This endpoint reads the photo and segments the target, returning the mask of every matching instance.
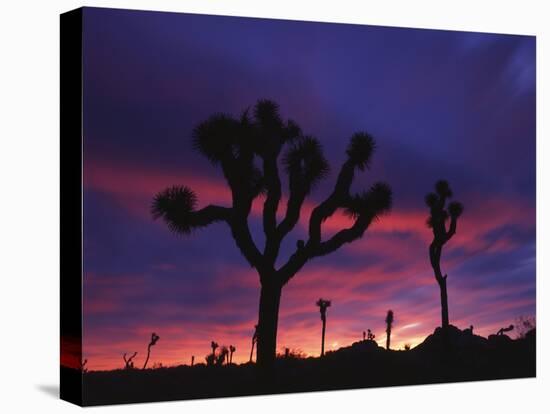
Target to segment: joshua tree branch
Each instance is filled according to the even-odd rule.
[[[453,216],[452,215],[449,227],[449,230],[446,232],[445,243],[451,239],[454,235],[456,233],[457,223],[458,220],[457,217]]]
[[[321,239],[321,226],[322,222],[332,215],[340,207],[342,207],[345,201],[349,196],[349,191],[354,175],[354,164],[349,160],[343,164],[340,172],[333,192],[328,198],[316,207],[314,209],[311,215],[309,225],[309,239],[308,244],[316,245],[320,243]]]
[[[248,223],[247,217],[239,214],[234,216],[230,221],[230,226],[233,237],[239,249],[251,266],[256,268],[261,274],[265,267],[263,261],[263,257],[254,242],[251,235]]]
[[[197,211],[192,213],[192,217],[193,227],[205,227],[215,222],[223,221],[227,222],[229,219],[231,210],[230,208],[214,205],[209,205]]]

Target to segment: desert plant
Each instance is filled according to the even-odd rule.
[[[433,239],[429,247],[429,256],[436,280],[440,288],[442,327],[445,328],[449,326],[448,304],[447,291],[447,274],[443,275],[440,265],[440,261],[443,247],[456,233],[458,218],[463,214],[463,207],[461,203],[455,201],[451,202],[447,205],[447,200],[452,197],[452,191],[447,181],[441,180],[435,184],[435,191],[426,195],[425,201],[430,210],[430,215],[427,221],[427,225],[433,230]],[[450,216],[450,225],[446,226]]]
[[[499,336],[504,335],[504,333],[512,331],[514,329],[514,325],[512,324],[507,327],[501,328],[497,331],[496,335]]]
[[[81,362],[80,367],[80,368],[83,373],[87,373],[88,371],[87,367],[86,366],[88,362],[88,361],[89,360],[85,359]]]
[[[226,346],[222,346],[216,358],[216,365],[223,365],[226,360],[228,357],[229,351],[227,347]]]
[[[387,334],[386,343],[386,349],[389,350],[390,348],[390,342],[392,326],[394,321],[394,314],[392,310],[388,310],[385,321],[386,325],[386,336]]]
[[[209,353],[205,358],[205,359],[207,366],[213,366],[216,361],[216,355],[213,353]]]
[[[151,347],[155,345],[159,339],[159,336],[155,333],[153,332],[151,335],[151,339],[148,345],[147,354],[147,355],[143,368],[144,370],[146,367],[150,357]]]
[[[277,353],[277,358],[282,359],[302,359],[306,358],[306,355],[302,350],[298,349],[293,349],[286,347],[285,347],[281,353]]]
[[[250,355],[249,362],[252,362],[254,348],[257,342],[258,337],[258,333],[257,331],[258,325],[255,325],[252,340],[252,345]]]
[[[367,340],[366,339],[366,333],[367,332],[363,331],[363,341]]]
[[[136,357],[137,353],[138,352],[135,352],[130,356],[128,358],[126,353],[124,353],[123,357],[125,364],[125,369],[133,369],[134,367],[133,359]]]
[[[216,354],[216,350],[219,346],[217,342],[213,341],[211,341],[212,354],[214,355]]]
[[[331,306],[331,301],[320,298],[316,303],[317,304],[315,305],[319,307],[322,323],[322,330],[321,351],[321,356],[324,356],[325,331],[326,329],[326,312],[327,308]]]
[[[517,338],[524,338],[528,332],[532,331],[536,326],[536,321],[534,316],[519,316],[516,320],[515,326]]]
[[[367,331],[367,340],[369,340],[374,341],[375,337],[375,336],[369,328]]]
[[[236,350],[236,347],[232,345],[230,345],[229,348],[229,353],[230,351],[229,358],[229,364],[233,363],[232,362],[232,359],[233,355]]]
[[[194,366],[195,357],[194,354],[191,358],[191,366]]]
[[[327,255],[360,238],[375,219],[390,210],[392,198],[391,188],[385,183],[376,183],[368,191],[352,194],[350,189],[356,173],[369,167],[375,147],[372,136],[363,132],[354,134],[346,151],[346,159],[341,168],[331,194],[313,209],[309,220],[307,241],[297,242],[295,250],[283,265],[275,268],[282,242],[298,222],[304,201],[311,191],[329,173],[329,165],[323,154],[322,147],[317,139],[305,135],[294,121],[282,121],[277,103],[261,99],[254,107],[251,117],[247,109],[239,118],[218,114],[199,124],[193,131],[193,147],[215,166],[220,167],[231,191],[232,204],[229,208],[212,204],[197,210],[197,196],[190,188],[183,186],[172,186],[154,196],[151,212],[155,219],[162,218],[173,232],[185,235],[216,222],[227,223],[237,247],[248,262],[258,273],[261,287],[259,306],[257,361],[259,366],[269,369],[273,364],[275,357],[279,308],[282,289],[303,267],[307,262],[317,257]],[[257,246],[251,234],[248,221],[253,202],[260,194],[264,194],[262,220],[265,243],[263,251]],[[321,226],[337,209],[344,209],[353,221],[349,228],[342,229],[326,240],[322,239]],[[282,198],[282,188],[278,160],[281,160],[288,178],[289,193],[283,219],[278,223],[277,214]]]
[[[411,345],[408,343],[404,345],[404,349],[405,351],[409,351],[411,349]]]

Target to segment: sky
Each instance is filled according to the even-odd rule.
[[[333,301],[327,313],[326,349],[333,350],[361,339],[363,330],[371,329],[382,346],[385,340],[385,316],[388,309],[395,311],[392,348],[418,344],[440,324],[439,290],[427,256],[432,231],[426,226],[428,211],[423,199],[439,178],[449,180],[456,199],[466,206],[455,237],[443,248],[442,267],[448,278],[450,322],[463,329],[473,325],[475,333],[486,336],[524,316],[535,315],[535,37],[476,33],[85,8],[83,38],[84,192],[83,355],[91,370],[122,368],[122,354],[137,352],[136,365],[143,364],[152,331],[161,337],[152,350],[150,364],[176,365],[203,362],[212,341],[236,347],[235,362],[247,362],[257,317],[260,286],[258,276],[237,250],[227,226],[219,223],[185,237],[172,234],[162,221],[154,221],[149,211],[154,194],[171,185],[187,185],[196,191],[201,206],[213,203],[229,206],[230,195],[221,173],[191,147],[191,129],[216,112],[237,116],[260,99],[276,100],[284,119],[292,119],[321,142],[333,172],[307,199],[300,222],[284,243],[277,265],[284,263],[298,239],[305,239],[308,212],[331,191],[351,134],[367,130],[378,144],[369,170],[356,176],[353,191],[365,190],[378,180],[391,184],[394,196],[393,211],[372,224],[363,237],[330,255],[309,261],[282,291],[277,350],[287,347],[317,357],[320,352],[321,319],[315,303],[320,296]],[[249,220],[256,244],[262,246],[261,199],[256,201]],[[338,213],[322,228],[324,238],[350,224]]]

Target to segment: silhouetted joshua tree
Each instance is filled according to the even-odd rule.
[[[389,350],[390,348],[390,341],[391,335],[392,325],[394,321],[394,314],[392,310],[388,310],[385,321],[386,325],[386,336],[387,334],[386,343],[386,349]]]
[[[128,358],[126,353],[124,353],[123,357],[125,364],[125,369],[133,369],[134,367],[133,359],[136,357],[137,353],[138,352],[135,352],[130,356]]]
[[[195,356],[192,356],[191,361],[191,366],[195,366],[194,365]]]
[[[187,186],[173,186],[157,194],[152,205],[152,214],[155,219],[162,218],[173,232],[185,235],[216,222],[223,222],[228,225],[236,245],[246,260],[258,272],[261,288],[259,306],[257,360],[259,366],[269,369],[275,360],[279,308],[282,288],[298,273],[307,262],[317,257],[327,255],[360,238],[375,219],[390,210],[392,198],[391,188],[385,183],[376,183],[367,191],[351,195],[350,189],[356,173],[369,167],[375,147],[374,140],[368,133],[354,133],[346,150],[346,158],[340,170],[334,188],[328,197],[313,209],[308,221],[308,240],[297,242],[295,250],[284,264],[277,268],[276,264],[282,242],[298,222],[304,201],[311,191],[329,173],[329,165],[323,154],[322,147],[317,139],[304,135],[296,122],[282,120],[276,103],[262,99],[255,105],[251,116],[246,109],[239,118],[218,114],[199,124],[193,131],[193,147],[222,171],[231,192],[232,204],[229,208],[212,204],[197,210],[197,195]],[[253,201],[264,193],[262,219],[265,244],[261,250],[252,237],[248,221]],[[338,210],[343,209],[354,220],[349,228],[342,229],[326,240],[322,239],[321,224]],[[278,222],[277,215],[282,199],[282,182],[279,170],[280,159],[288,178],[288,197],[282,220]]]
[[[148,345],[147,355],[143,368],[144,369],[146,368],[150,355],[152,345],[153,347],[159,339],[159,336],[155,333],[153,332],[151,335],[151,340],[149,344]]]
[[[233,354],[236,350],[236,347],[232,345],[230,345],[229,348],[229,353],[230,351],[229,358],[229,364],[233,363],[232,362],[232,358]]]
[[[320,298],[316,303],[320,310],[320,312],[322,323],[322,331],[321,352],[321,356],[324,356],[325,331],[326,329],[326,312],[327,308],[331,306],[331,301]]]
[[[215,341],[211,341],[212,354],[215,355],[216,353],[216,349],[220,346]]]
[[[461,215],[463,211],[463,207],[461,203],[454,201],[446,205],[448,199],[452,198],[452,191],[447,181],[441,180],[435,184],[435,191],[426,195],[425,201],[430,210],[430,215],[427,221],[428,227],[432,228],[434,237],[429,248],[429,256],[436,280],[440,288],[442,324],[442,328],[447,328],[449,324],[447,290],[447,283],[446,285],[447,274],[443,275],[441,270],[440,263],[441,255],[443,246],[453,237],[456,232],[458,219]],[[447,228],[447,222],[450,216],[450,223]]]
[[[86,360],[85,358],[81,363],[80,367],[82,372],[85,373],[89,372],[88,371],[87,367],[86,366],[88,362],[87,358]]]
[[[366,339],[366,333],[367,332],[363,331],[363,341],[367,340]]]
[[[374,341],[375,337],[375,336],[369,328],[367,331],[367,340],[369,340]]]
[[[229,351],[227,347],[226,346],[222,346],[220,349],[220,351],[216,359],[216,364],[219,365],[223,365],[226,360],[228,357]]]
[[[207,366],[213,366],[216,361],[216,355],[213,353],[209,353],[205,358],[205,359]]]
[[[512,324],[507,327],[499,329],[499,330],[496,335],[499,336],[504,335],[504,333],[512,331],[514,328],[514,324],[513,326]]]
[[[257,342],[258,335],[257,331],[258,325],[255,325],[255,327],[252,339],[252,344],[250,356],[249,362],[252,362],[252,360],[254,348]]]

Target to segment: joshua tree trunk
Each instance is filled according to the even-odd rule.
[[[249,361],[250,362],[252,362],[253,354],[255,343],[255,342],[253,339],[251,350]]]
[[[149,345],[148,348],[147,356],[144,364],[143,369],[145,369],[147,365],[150,355],[151,345]]]
[[[442,323],[442,327],[445,328],[449,326],[448,306],[447,291],[446,278],[446,274],[445,277],[438,279],[438,283],[440,288],[441,306]]]
[[[282,286],[264,284],[261,289],[259,309],[259,317],[257,345],[257,362],[258,366],[268,369],[272,367],[275,359],[276,351],[276,341],[277,335],[278,317]]]
[[[322,321],[322,342],[321,353],[321,357],[324,356],[325,335],[326,325],[326,318],[323,318]]]

